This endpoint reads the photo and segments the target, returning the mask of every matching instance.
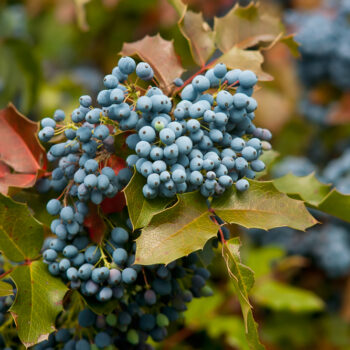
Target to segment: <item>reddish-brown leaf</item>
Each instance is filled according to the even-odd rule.
[[[43,167],[45,156],[45,151],[40,144],[37,138],[38,124],[31,121],[23,115],[19,113],[13,105],[9,104],[7,108],[0,110],[0,159],[1,163],[0,168],[0,192],[7,194],[9,187],[30,187],[34,185],[38,173]]]
[[[143,60],[150,64],[154,70],[155,76],[159,82],[161,90],[162,88],[165,94],[171,91],[172,83],[174,79],[180,77],[184,70],[178,57],[174,49],[173,42],[164,39],[158,34],[154,36],[147,36],[140,40],[130,43],[124,43],[120,54],[128,56],[137,55]]]
[[[106,229],[106,225],[104,221],[98,211],[98,207],[94,205],[90,205],[89,209],[89,213],[84,222],[84,226],[87,228],[90,238],[94,243],[99,244],[102,242]]]
[[[126,167],[126,163],[124,159],[119,157],[115,155],[112,155],[108,160],[107,165],[113,169],[116,175],[118,175],[119,171],[124,168]]]
[[[332,125],[346,124],[349,123],[350,119],[350,93],[344,93],[344,94],[341,99],[337,106],[333,109],[328,117],[328,123]]]
[[[126,206],[126,202],[125,197],[123,192],[119,192],[117,195],[112,198],[105,198],[101,204],[102,212],[103,210],[104,214],[109,214],[118,212],[122,211],[125,206]]]

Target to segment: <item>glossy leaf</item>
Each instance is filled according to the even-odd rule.
[[[248,70],[252,70],[257,76],[259,80],[264,81],[269,81],[274,80],[272,76],[262,70],[262,65],[264,61],[263,56],[260,51],[256,50],[244,50],[238,47],[234,47],[225,53],[220,57],[220,62],[226,64],[228,68],[235,69]]]
[[[140,40],[130,43],[124,43],[121,52],[122,55],[130,56],[137,55],[143,60],[149,63],[152,67],[156,77],[161,87],[166,95],[171,90],[171,86],[174,79],[180,77],[184,71],[180,61],[174,49],[173,42],[164,39],[158,34],[154,36],[147,36]]]
[[[130,219],[132,223],[134,230],[147,226],[151,220],[154,216],[162,211],[169,205],[174,201],[172,199],[166,198],[146,199],[142,193],[142,189],[146,182],[144,177],[135,170],[133,177],[127,186],[124,190],[125,195]]]
[[[1,151],[0,174],[0,192],[7,194],[9,186],[18,187],[30,187],[34,185],[38,171],[42,168],[45,155],[45,151],[40,144],[36,136],[38,129],[38,125],[19,113],[11,103],[7,108],[0,110],[0,147]]]
[[[292,195],[297,195],[298,197],[306,202],[315,206],[319,205],[324,199],[326,195],[330,192],[330,185],[326,185],[317,180],[314,173],[308,175],[303,177],[299,177],[290,173],[286,175],[277,179],[273,180],[274,186],[280,191],[287,194]]]
[[[214,39],[215,35],[213,31],[209,25],[204,19],[202,14],[187,10],[183,15],[179,22],[179,27],[181,31],[184,36],[188,41],[193,59],[199,66],[203,67],[214,52],[215,50],[215,44]]]
[[[100,212],[98,207],[92,204],[89,207],[89,212],[84,221],[84,225],[86,228],[89,234],[91,241],[99,245],[102,241],[106,232],[107,228],[106,224],[102,217],[103,214]]]
[[[241,306],[245,326],[245,330],[248,344],[251,350],[262,350],[266,348],[260,343],[257,325],[253,318],[252,307],[249,301],[249,293],[254,283],[254,272],[248,267],[241,263],[239,251],[240,246],[240,242],[238,238],[234,238],[224,244],[222,253],[237,296]]]
[[[310,291],[295,287],[273,280],[263,280],[254,287],[251,295],[255,302],[260,305],[276,311],[301,312],[315,312],[323,310],[324,304],[322,300],[317,295]]]
[[[14,201],[10,198],[0,194],[0,250],[9,260],[16,262],[32,259],[38,256],[42,246],[44,233],[42,224],[33,218],[28,208],[25,204],[19,203]]]
[[[13,289],[12,285],[6,282],[2,281],[0,281],[0,297],[6,296],[13,295]]]
[[[241,193],[234,189],[234,185],[229,189],[220,197],[213,200],[212,207],[217,215],[227,222],[241,225],[248,228],[259,228],[267,230],[276,227],[286,226],[297,229],[304,230],[318,222],[309,214],[302,201],[292,199],[277,190],[271,181],[250,181],[250,187],[248,191]]]
[[[283,28],[279,19],[267,13],[263,13],[260,9],[258,4],[252,2],[248,6],[242,7],[237,4],[224,16],[219,18],[215,16],[214,23],[215,38],[219,49],[223,52],[228,52],[234,45],[243,49],[258,45],[262,42],[267,43],[272,43],[283,34]]]
[[[170,208],[154,216],[148,226],[143,229],[140,236],[136,241],[137,246],[136,253],[136,263],[146,265],[160,263],[167,264],[181,257],[203,248],[209,238],[216,236],[218,228],[210,219],[207,206],[204,198],[197,192],[191,192],[182,195],[178,195],[178,202]]]
[[[53,276],[48,272],[47,266],[41,261],[34,261],[33,263],[17,266],[10,276],[14,281],[18,290],[14,304],[11,306],[10,311],[15,321],[18,333],[20,339],[26,347],[32,346],[35,344],[48,338],[49,334],[55,330],[55,320],[59,312],[63,311],[62,300],[65,294],[68,289],[60,279]]]
[[[292,197],[302,199],[310,206],[328,214],[335,216],[345,221],[350,221],[349,211],[350,209],[350,195],[342,194],[335,189],[331,189],[331,187],[320,182],[313,173],[303,177],[299,177],[288,173],[286,176],[273,180],[273,182],[276,188]]]

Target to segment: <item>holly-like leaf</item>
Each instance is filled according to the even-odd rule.
[[[312,205],[317,206],[323,201],[325,197],[331,190],[330,185],[324,184],[317,180],[314,173],[312,173],[306,176],[300,177],[294,175],[290,173],[282,177],[273,180],[274,186],[281,192],[286,193],[289,195],[294,195],[308,203]]]
[[[257,76],[259,80],[264,81],[269,81],[274,80],[272,76],[262,70],[262,65],[264,61],[264,58],[260,51],[256,50],[244,50],[235,46],[225,53],[219,58],[220,62],[226,64],[227,68],[246,70],[252,70]]]
[[[6,296],[13,295],[13,289],[12,285],[6,282],[2,281],[0,281],[0,297]]]
[[[274,186],[280,191],[285,193],[294,198],[299,198],[305,201],[308,206],[315,208],[321,211],[339,218],[350,223],[349,209],[350,211],[350,195],[341,193],[316,179],[314,172],[304,177],[300,177],[290,174],[288,174],[283,177],[273,180]]]
[[[132,223],[134,230],[147,226],[151,220],[154,216],[162,211],[169,205],[174,201],[168,198],[164,198],[148,199],[144,197],[142,193],[142,189],[146,182],[144,177],[136,171],[135,171],[133,176],[126,188],[124,190],[125,195],[130,219]]]
[[[241,225],[247,228],[261,228],[267,230],[276,227],[286,226],[300,230],[304,230],[318,222],[309,214],[302,201],[292,199],[285,194],[280,192],[276,189],[271,181],[254,181],[250,180],[250,189],[242,193],[238,192],[233,186],[229,189],[220,197],[213,200],[212,207],[217,215],[227,222]]]
[[[226,242],[223,246],[223,257],[226,263],[229,274],[232,280],[235,291],[241,306],[245,326],[245,330],[248,344],[251,350],[262,350],[266,348],[260,343],[257,325],[253,318],[252,307],[249,301],[249,293],[254,283],[254,275],[252,270],[248,267],[241,263],[239,251],[240,245],[239,237]]]
[[[62,304],[62,300],[65,294],[68,289],[62,281],[49,273],[46,265],[41,261],[35,261],[28,264],[17,266],[10,275],[17,287],[17,293],[15,301],[11,307],[10,310],[16,324],[19,338],[27,348],[35,344],[48,338],[49,334],[55,330],[55,321],[56,317],[63,309]]]
[[[153,69],[155,76],[159,82],[160,87],[166,94],[171,91],[172,84],[174,79],[180,77],[184,71],[180,61],[174,49],[173,42],[164,39],[158,34],[154,36],[147,36],[140,40],[130,43],[124,43],[120,54],[128,56],[137,55],[143,60],[150,64]]]
[[[42,168],[45,155],[45,152],[38,140],[36,135],[38,131],[38,124],[31,121],[17,111],[17,109],[11,104],[6,108],[0,111],[0,150],[1,155],[0,168],[0,192],[7,195],[9,186],[24,188],[33,186],[39,171]]]
[[[297,58],[300,57],[299,47],[300,45],[295,40],[295,34],[291,34],[285,36],[280,39],[280,42],[286,45],[289,49],[292,55]]]
[[[183,15],[180,20],[178,24],[181,31],[183,35],[188,41],[193,59],[199,66],[203,67],[214,52],[215,50],[215,44],[214,40],[215,34],[212,30],[208,23],[203,19],[202,13],[196,13],[187,9]]]
[[[44,233],[42,224],[33,218],[28,208],[25,204],[19,203],[14,201],[10,198],[0,194],[0,250],[10,261],[19,262],[32,259],[38,256],[43,243]]]
[[[251,295],[255,302],[260,305],[276,311],[300,312],[304,313],[322,311],[324,307],[324,303],[317,295],[310,291],[295,287],[273,280],[264,280],[254,285]]]
[[[124,131],[117,133],[114,137],[114,146],[115,150],[117,150],[119,160],[121,159],[125,159],[128,157],[127,156],[133,153],[131,149],[130,150],[126,143],[126,139],[129,135],[133,134],[129,131]],[[123,160],[124,164],[125,166],[125,161]]]
[[[279,153],[274,150],[267,150],[269,151],[264,151],[262,155],[258,158],[264,162],[266,167],[264,171],[257,173],[257,174],[256,178],[258,179],[268,174],[271,167],[279,156]]]
[[[248,6],[242,7],[237,4],[223,17],[215,17],[214,22],[214,29],[216,42],[219,48],[223,52],[227,52],[234,46],[236,46],[243,49],[255,46],[262,42],[270,44],[282,36],[283,32],[283,27],[279,19],[273,16],[268,13],[264,13],[259,9],[259,5],[252,2]]]
[[[154,216],[148,226],[142,230],[140,237],[136,241],[137,246],[136,253],[136,263],[146,265],[160,263],[167,264],[181,257],[203,248],[208,239],[217,235],[218,227],[210,220],[207,206],[204,198],[197,192],[191,192],[182,195],[178,195],[178,202],[170,208]]]

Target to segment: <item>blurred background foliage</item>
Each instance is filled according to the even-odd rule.
[[[177,27],[177,13],[166,0],[37,0],[17,1],[1,0],[0,5],[0,110],[12,101],[21,112],[36,121],[53,113],[58,107],[68,112],[74,109],[80,94],[96,95],[102,86],[102,77],[114,67],[123,43],[137,40],[160,32],[163,38],[174,41],[175,49],[186,69],[193,70],[195,65],[189,53],[188,44]],[[256,283],[251,296],[262,339],[269,350],[350,349],[350,280],[348,276],[330,279],[306,257],[288,254],[284,249],[273,244],[259,248],[236,227],[231,227],[233,235],[241,234],[245,243],[242,260],[256,272]],[[257,124],[271,129],[275,135],[273,145],[282,158],[287,155],[297,156],[306,154],[309,148],[317,147],[317,140],[322,139],[330,151],[335,139],[349,139],[350,132],[348,124],[334,125],[325,130],[316,127],[299,116],[297,107],[302,91],[296,72],[296,61],[285,46],[279,44],[265,53],[265,70],[275,77],[275,81],[262,83],[255,95],[259,103]],[[211,267],[214,296],[203,300],[197,300],[192,303],[183,322],[183,328],[175,329],[167,340],[157,347],[161,349],[211,349],[247,349],[240,309],[220,256]],[[213,17],[223,15],[235,4],[236,0],[188,0],[189,8],[202,12],[209,23],[213,23]],[[319,6],[320,0],[306,0],[281,1],[262,1],[270,10],[283,15],[283,11],[291,7],[305,11]],[[250,1],[242,1],[243,6]]]

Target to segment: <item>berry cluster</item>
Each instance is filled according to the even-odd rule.
[[[136,170],[148,179],[143,189],[144,197],[153,198],[158,196],[172,197],[176,194],[197,190],[205,197],[221,194],[235,182],[238,191],[248,190],[249,182],[242,177],[255,178],[255,173],[264,170],[265,165],[259,158],[263,150],[262,140],[270,140],[271,134],[268,130],[256,128],[252,122],[257,103],[251,96],[257,79],[252,71],[228,70],[224,64],[217,64],[213,69],[209,69],[204,75],[198,75],[181,91],[181,101],[172,108],[171,100],[158,88],[153,87],[137,100],[136,108],[140,116],[137,127],[138,133],[127,137],[127,144],[137,154],[128,156],[127,162],[129,166],[136,166]],[[184,82],[177,78],[174,83],[178,86]],[[264,146],[270,147],[265,141]]]
[[[309,89],[316,89],[321,86],[328,83],[339,91],[344,92],[350,88],[350,47],[348,38],[349,34],[350,26],[348,19],[350,12],[349,2],[346,0],[341,0],[334,2],[327,2],[318,9],[311,12],[305,12],[289,11],[286,16],[286,20],[294,29],[298,33],[296,39],[300,44],[300,51],[302,59],[298,61],[299,75],[302,82],[306,90],[303,95],[307,97],[301,101],[301,112],[310,120],[317,123],[322,124],[326,123],[326,118],[328,114],[333,107],[333,102],[331,94],[327,94],[331,101],[320,101],[315,98],[315,94]],[[333,96],[339,96],[338,92]]]

